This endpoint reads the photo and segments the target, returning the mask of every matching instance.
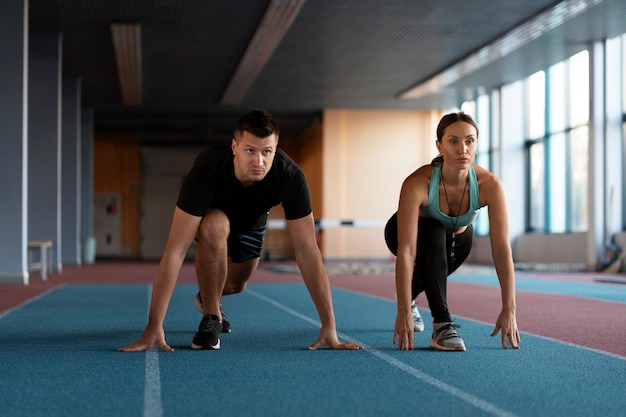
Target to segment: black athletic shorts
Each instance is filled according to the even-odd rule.
[[[242,231],[232,230],[232,228],[228,239],[228,255],[234,263],[241,263],[256,258],[260,258],[267,224],[266,223],[261,226]]]

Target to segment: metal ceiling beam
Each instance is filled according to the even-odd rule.
[[[123,104],[129,106],[137,106],[142,104],[142,68],[141,45],[141,27],[139,23],[116,23],[111,25],[111,30],[121,94]]]
[[[220,101],[220,106],[238,106],[241,102],[252,84],[265,65],[299,13],[306,0],[271,0],[262,20],[244,54]]]

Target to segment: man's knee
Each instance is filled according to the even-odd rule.
[[[223,241],[225,242],[229,235],[230,231],[230,224],[226,215],[220,210],[208,210],[203,218],[198,229],[196,237],[198,241],[211,242],[218,242]]]
[[[236,294],[243,292],[247,286],[247,282],[237,282],[235,283],[226,281],[225,286],[224,285],[223,295],[227,295]]]
[[[228,275],[225,284],[223,292],[224,295],[240,293],[244,291],[247,286],[247,284],[259,262],[259,258],[255,258],[240,263],[230,262]]]

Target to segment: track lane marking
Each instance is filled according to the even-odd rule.
[[[405,372],[419,380],[445,392],[472,406],[492,415],[498,417],[515,417],[516,415],[509,412],[453,386],[441,381],[386,354],[344,334],[338,332],[338,336],[352,343],[362,345],[364,350],[393,366]],[[280,309],[317,327],[321,326],[320,322],[296,311],[276,301],[248,288],[246,292]]]
[[[51,288],[33,297],[28,299],[20,304],[16,306],[0,312],[0,320],[6,316],[11,313],[44,297],[64,287],[68,284],[62,284]]]
[[[154,348],[146,351],[145,385],[144,392],[144,398],[143,417],[159,417],[163,416],[161,392],[160,373],[159,357],[158,348]]]
[[[146,351],[145,374],[144,398],[143,411],[143,417],[163,417],[163,412],[160,375],[159,352],[159,348],[154,348]],[[148,285],[148,307],[150,304],[152,289],[152,285]]]

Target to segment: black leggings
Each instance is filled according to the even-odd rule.
[[[471,223],[465,231],[455,237],[455,255],[453,260],[450,255],[452,240],[451,236],[439,221],[435,219],[420,217],[418,228],[417,253],[412,281],[412,299],[414,299],[424,290],[426,295],[434,322],[448,322],[452,321],[447,304],[447,276],[456,270],[467,258],[471,250],[473,233],[473,228]],[[397,212],[389,220],[385,228],[385,239],[388,247],[394,255],[397,255],[398,239]]]

